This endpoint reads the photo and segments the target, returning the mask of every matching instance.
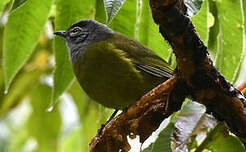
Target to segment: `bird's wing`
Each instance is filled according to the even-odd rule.
[[[126,56],[135,64],[137,68],[147,73],[157,77],[170,77],[174,74],[172,69],[166,61],[161,58],[152,51],[137,41],[127,37],[121,34],[115,33],[113,37],[109,39],[109,42],[113,44],[116,48],[121,50],[125,52]]]
[[[141,64],[137,64],[137,66],[136,64],[137,68],[141,70],[157,77],[171,77],[173,73],[173,71],[171,72],[165,71],[165,69],[162,69],[157,67]]]

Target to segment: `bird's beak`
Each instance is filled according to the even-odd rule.
[[[66,31],[57,31],[53,33],[56,35],[61,36],[64,38],[66,38]]]

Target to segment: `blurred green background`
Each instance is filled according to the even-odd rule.
[[[47,0],[43,1],[33,0],[0,0],[0,7],[0,152],[83,152],[88,151],[90,139],[96,134],[102,123],[106,122],[107,117],[112,113],[112,109],[104,108],[93,101],[83,92],[73,74],[68,58],[65,41],[60,38],[54,38],[53,31],[66,29],[74,22],[81,19],[90,18],[106,24],[114,30],[136,39],[157,53],[175,67],[175,58],[170,47],[159,34],[157,25],[153,21],[148,0]],[[191,18],[203,42],[207,45],[215,65],[228,80],[237,86],[246,81],[246,67],[245,63],[246,45],[246,0],[185,0],[188,8],[188,14]],[[236,136],[227,131],[224,124],[219,124],[209,115],[205,114],[205,107],[191,101],[186,101],[181,111],[177,112],[162,124],[160,135],[154,134],[153,139],[157,138],[156,142],[149,146],[147,145],[155,140],[150,140],[142,147],[149,147],[143,151],[165,151],[178,150],[200,151],[209,150],[219,152],[244,152],[245,148]],[[138,145],[135,140],[133,144]]]

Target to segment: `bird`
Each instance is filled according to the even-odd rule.
[[[73,67],[74,73],[80,85],[88,96],[97,102],[106,107],[120,110],[133,104],[146,93],[171,77],[174,72],[167,62],[138,41],[120,33],[114,31],[106,25],[91,19],[83,19],[74,23],[66,30],[53,32],[54,34],[62,37],[66,40],[66,44],[69,55],[69,59]]]

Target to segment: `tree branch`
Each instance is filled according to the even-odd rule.
[[[172,47],[177,59],[177,73],[171,78],[145,95],[134,105],[130,107],[127,111],[122,113],[108,124],[103,130],[101,134],[94,137],[90,144],[91,152],[104,151],[128,151],[130,147],[127,141],[127,136],[130,135],[134,136],[139,134],[141,143],[149,137],[154,130],[156,130],[162,121],[174,112],[179,110],[185,98],[189,95],[195,100],[203,104],[207,107],[208,112],[211,112],[218,120],[226,122],[231,132],[239,136],[242,141],[246,144],[246,100],[239,90],[233,87],[219,72],[213,65],[206,47],[200,39],[191,21],[186,15],[186,7],[182,0],[150,0],[150,5],[152,10],[152,14],[155,21],[159,26],[160,32]]]
[[[224,78],[214,66],[206,47],[200,39],[190,19],[186,16],[186,12],[184,11],[184,4],[177,0],[150,0],[150,3],[154,20],[159,26],[160,32],[172,47],[177,59],[177,67],[180,74],[181,78],[185,80],[190,92],[189,92],[193,99],[205,105],[208,111],[212,113],[218,120],[224,120],[229,127],[230,131],[239,136],[244,143],[246,142],[246,102],[245,97]]]
[[[103,129],[101,134],[94,137],[91,142],[90,145],[91,152],[109,152],[113,152],[121,150],[122,152],[131,150],[127,140],[127,135],[139,135],[141,144],[151,135],[153,131],[157,129],[162,121],[169,116],[174,112],[180,109],[183,101],[187,94],[187,90],[185,85],[183,81],[177,79],[177,75],[174,76],[145,95],[134,105],[128,108],[127,112],[123,112],[113,120]]]

